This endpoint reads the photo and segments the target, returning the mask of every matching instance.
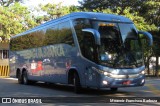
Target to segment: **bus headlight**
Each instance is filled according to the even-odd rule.
[[[107,76],[110,74],[108,72],[104,72],[104,75]]]
[[[144,69],[142,72],[141,70],[141,74],[145,74],[145,73]]]
[[[94,67],[92,67],[92,69],[100,74],[102,74],[106,76],[110,76],[112,74],[103,70],[98,69]]]

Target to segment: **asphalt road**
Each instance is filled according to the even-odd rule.
[[[59,85],[49,84],[44,83],[40,82],[33,85],[21,85],[17,83],[17,79],[5,78],[0,78],[0,97],[20,97],[25,98],[29,97],[33,98],[46,97],[51,97],[51,98],[45,98],[46,102],[49,99],[50,99],[50,102],[56,102],[54,103],[33,104],[18,104],[20,106],[30,105],[39,106],[41,105],[46,106],[76,106],[74,105],[82,106],[80,105],[90,106],[94,105],[97,106],[104,105],[104,106],[108,105],[119,106],[129,105],[133,106],[137,105],[138,106],[144,106],[149,105],[147,106],[154,105],[160,105],[160,101],[159,103],[154,102],[144,103],[105,103],[108,99],[106,98],[111,98],[111,99],[115,97],[121,97],[123,100],[123,97],[136,97],[134,98],[143,97],[149,97],[146,99],[155,99],[152,97],[160,97],[160,79],[147,79],[146,82],[145,86],[140,87],[120,88],[119,89],[117,92],[110,92],[110,90],[108,89],[101,90],[91,89],[83,89],[81,94],[76,94],[73,92],[73,88],[70,86]],[[5,104],[6,105],[11,106],[9,105],[13,105],[17,106],[17,104]]]

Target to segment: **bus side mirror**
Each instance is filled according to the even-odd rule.
[[[148,32],[140,31],[137,33],[142,34],[148,38],[149,42],[149,46],[152,46],[153,44],[153,38],[151,34]]]
[[[96,30],[91,28],[85,28],[87,29],[82,29],[83,32],[86,32],[90,33],[94,36],[95,42],[97,45],[101,45],[100,37],[100,33]]]

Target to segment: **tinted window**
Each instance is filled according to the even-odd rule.
[[[10,44],[10,50],[14,51],[18,50],[22,50],[23,49],[22,46],[21,37],[19,37],[11,39]]]
[[[96,53],[95,50],[96,50],[95,45],[94,38],[92,34],[87,32],[85,32],[84,34],[83,32],[83,37],[84,35],[85,39],[83,39],[83,43],[82,50],[81,49],[83,56],[92,61],[96,62],[96,58],[95,60],[97,54],[94,53]]]
[[[27,49],[39,47],[46,46],[46,45],[59,44],[63,43],[64,44],[68,44],[74,46],[74,43],[72,35],[71,26],[69,22],[64,22],[48,28],[46,29],[41,30],[25,35],[12,39],[11,38],[10,49],[13,51]]]
[[[59,43],[63,43],[68,44],[74,46],[74,41],[73,40],[71,26],[69,22],[66,22],[59,24],[59,38],[58,36]]]
[[[47,45],[58,44],[59,40],[58,42],[58,37],[59,33],[57,32],[59,32],[58,27],[58,25],[51,27],[46,30],[45,37],[45,45]]]
[[[30,44],[29,48],[34,48],[38,47],[45,46],[44,42],[45,34],[45,30],[41,30],[34,32],[30,34],[28,35],[30,36],[25,36],[29,38],[29,42],[28,43]]]
[[[91,28],[91,25],[89,20],[87,19],[77,19],[73,20],[74,27],[76,31],[76,33],[78,40],[81,50],[82,51],[83,46],[82,48],[83,44],[83,40],[84,38],[82,37],[85,37],[81,35],[83,35],[82,29],[87,28]]]
[[[73,40],[71,26],[69,22],[67,21],[68,22],[64,22],[52,27],[53,28],[48,28],[46,31],[45,37],[45,41],[47,45],[55,44],[59,44],[63,43],[64,44],[68,44],[73,46],[74,45],[74,41]]]
[[[96,47],[93,35],[90,33],[86,32],[82,32],[82,29],[88,28],[92,28],[92,26],[90,22],[90,20],[86,19],[77,19],[73,21],[75,30],[77,35],[78,40],[82,55],[88,59],[92,61],[97,62],[97,58],[96,60],[97,55],[96,51]]]

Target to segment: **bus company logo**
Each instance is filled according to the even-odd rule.
[[[128,73],[126,76],[126,79],[130,78],[129,77]]]
[[[11,98],[2,98],[2,103],[11,103]]]

